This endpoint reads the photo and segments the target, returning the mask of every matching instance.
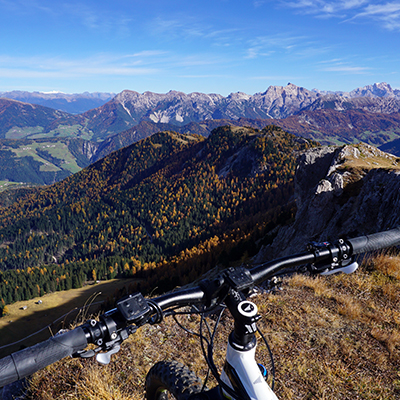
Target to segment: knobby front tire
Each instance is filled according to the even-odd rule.
[[[146,400],[165,400],[170,399],[185,400],[190,395],[200,393],[202,388],[202,382],[188,367],[175,361],[162,361],[155,364],[148,373],[146,379]]]

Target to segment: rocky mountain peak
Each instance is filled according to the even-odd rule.
[[[136,97],[139,97],[140,95],[138,92],[130,90],[124,90],[116,95],[113,100],[116,101],[123,101],[130,100]]]
[[[373,98],[378,97],[395,97],[396,95],[394,91],[390,85],[385,82],[380,83],[376,83],[362,87],[363,88],[358,88],[354,90],[349,93],[350,97],[369,97]]]
[[[262,108],[266,116],[270,118],[284,118],[297,112],[301,109],[306,107],[313,103],[320,95],[317,93],[295,85],[290,83],[286,86],[270,86],[266,92],[255,94],[250,100],[251,105],[254,107]]]
[[[233,100],[246,100],[246,101],[250,99],[251,97],[251,96],[243,92],[235,92],[237,93],[232,93],[228,95],[228,99]]]

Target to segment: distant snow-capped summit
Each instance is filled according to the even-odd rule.
[[[350,97],[369,97],[373,98],[378,97],[396,97],[400,94],[398,90],[393,90],[389,84],[383,82],[381,83],[375,83],[371,85],[364,86],[363,88],[358,88],[354,90],[349,93]]]

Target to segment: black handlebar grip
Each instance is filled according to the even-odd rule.
[[[83,350],[87,345],[87,340],[84,332],[82,328],[77,328],[73,330],[53,337],[45,341],[12,354],[0,360],[0,388],[6,385],[28,376],[41,369],[65,357],[70,356],[80,350]]]
[[[359,237],[351,239],[347,239],[351,246],[352,250],[352,254],[358,254],[372,251],[381,249],[400,244],[400,228],[390,230],[369,235]]]

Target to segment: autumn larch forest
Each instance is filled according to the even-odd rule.
[[[278,224],[287,222],[294,215],[293,184],[297,153],[316,144],[287,133],[274,125],[261,129],[226,126],[215,129],[208,138],[195,135],[184,135],[169,131],[159,133],[113,153],[79,172],[54,185],[25,191],[17,202],[0,210],[0,309],[12,302],[24,300],[54,291],[80,287],[85,281],[118,277],[145,277],[138,285],[140,290],[145,292],[157,285],[159,292],[189,282],[216,265],[251,256],[269,238],[264,235]]]

